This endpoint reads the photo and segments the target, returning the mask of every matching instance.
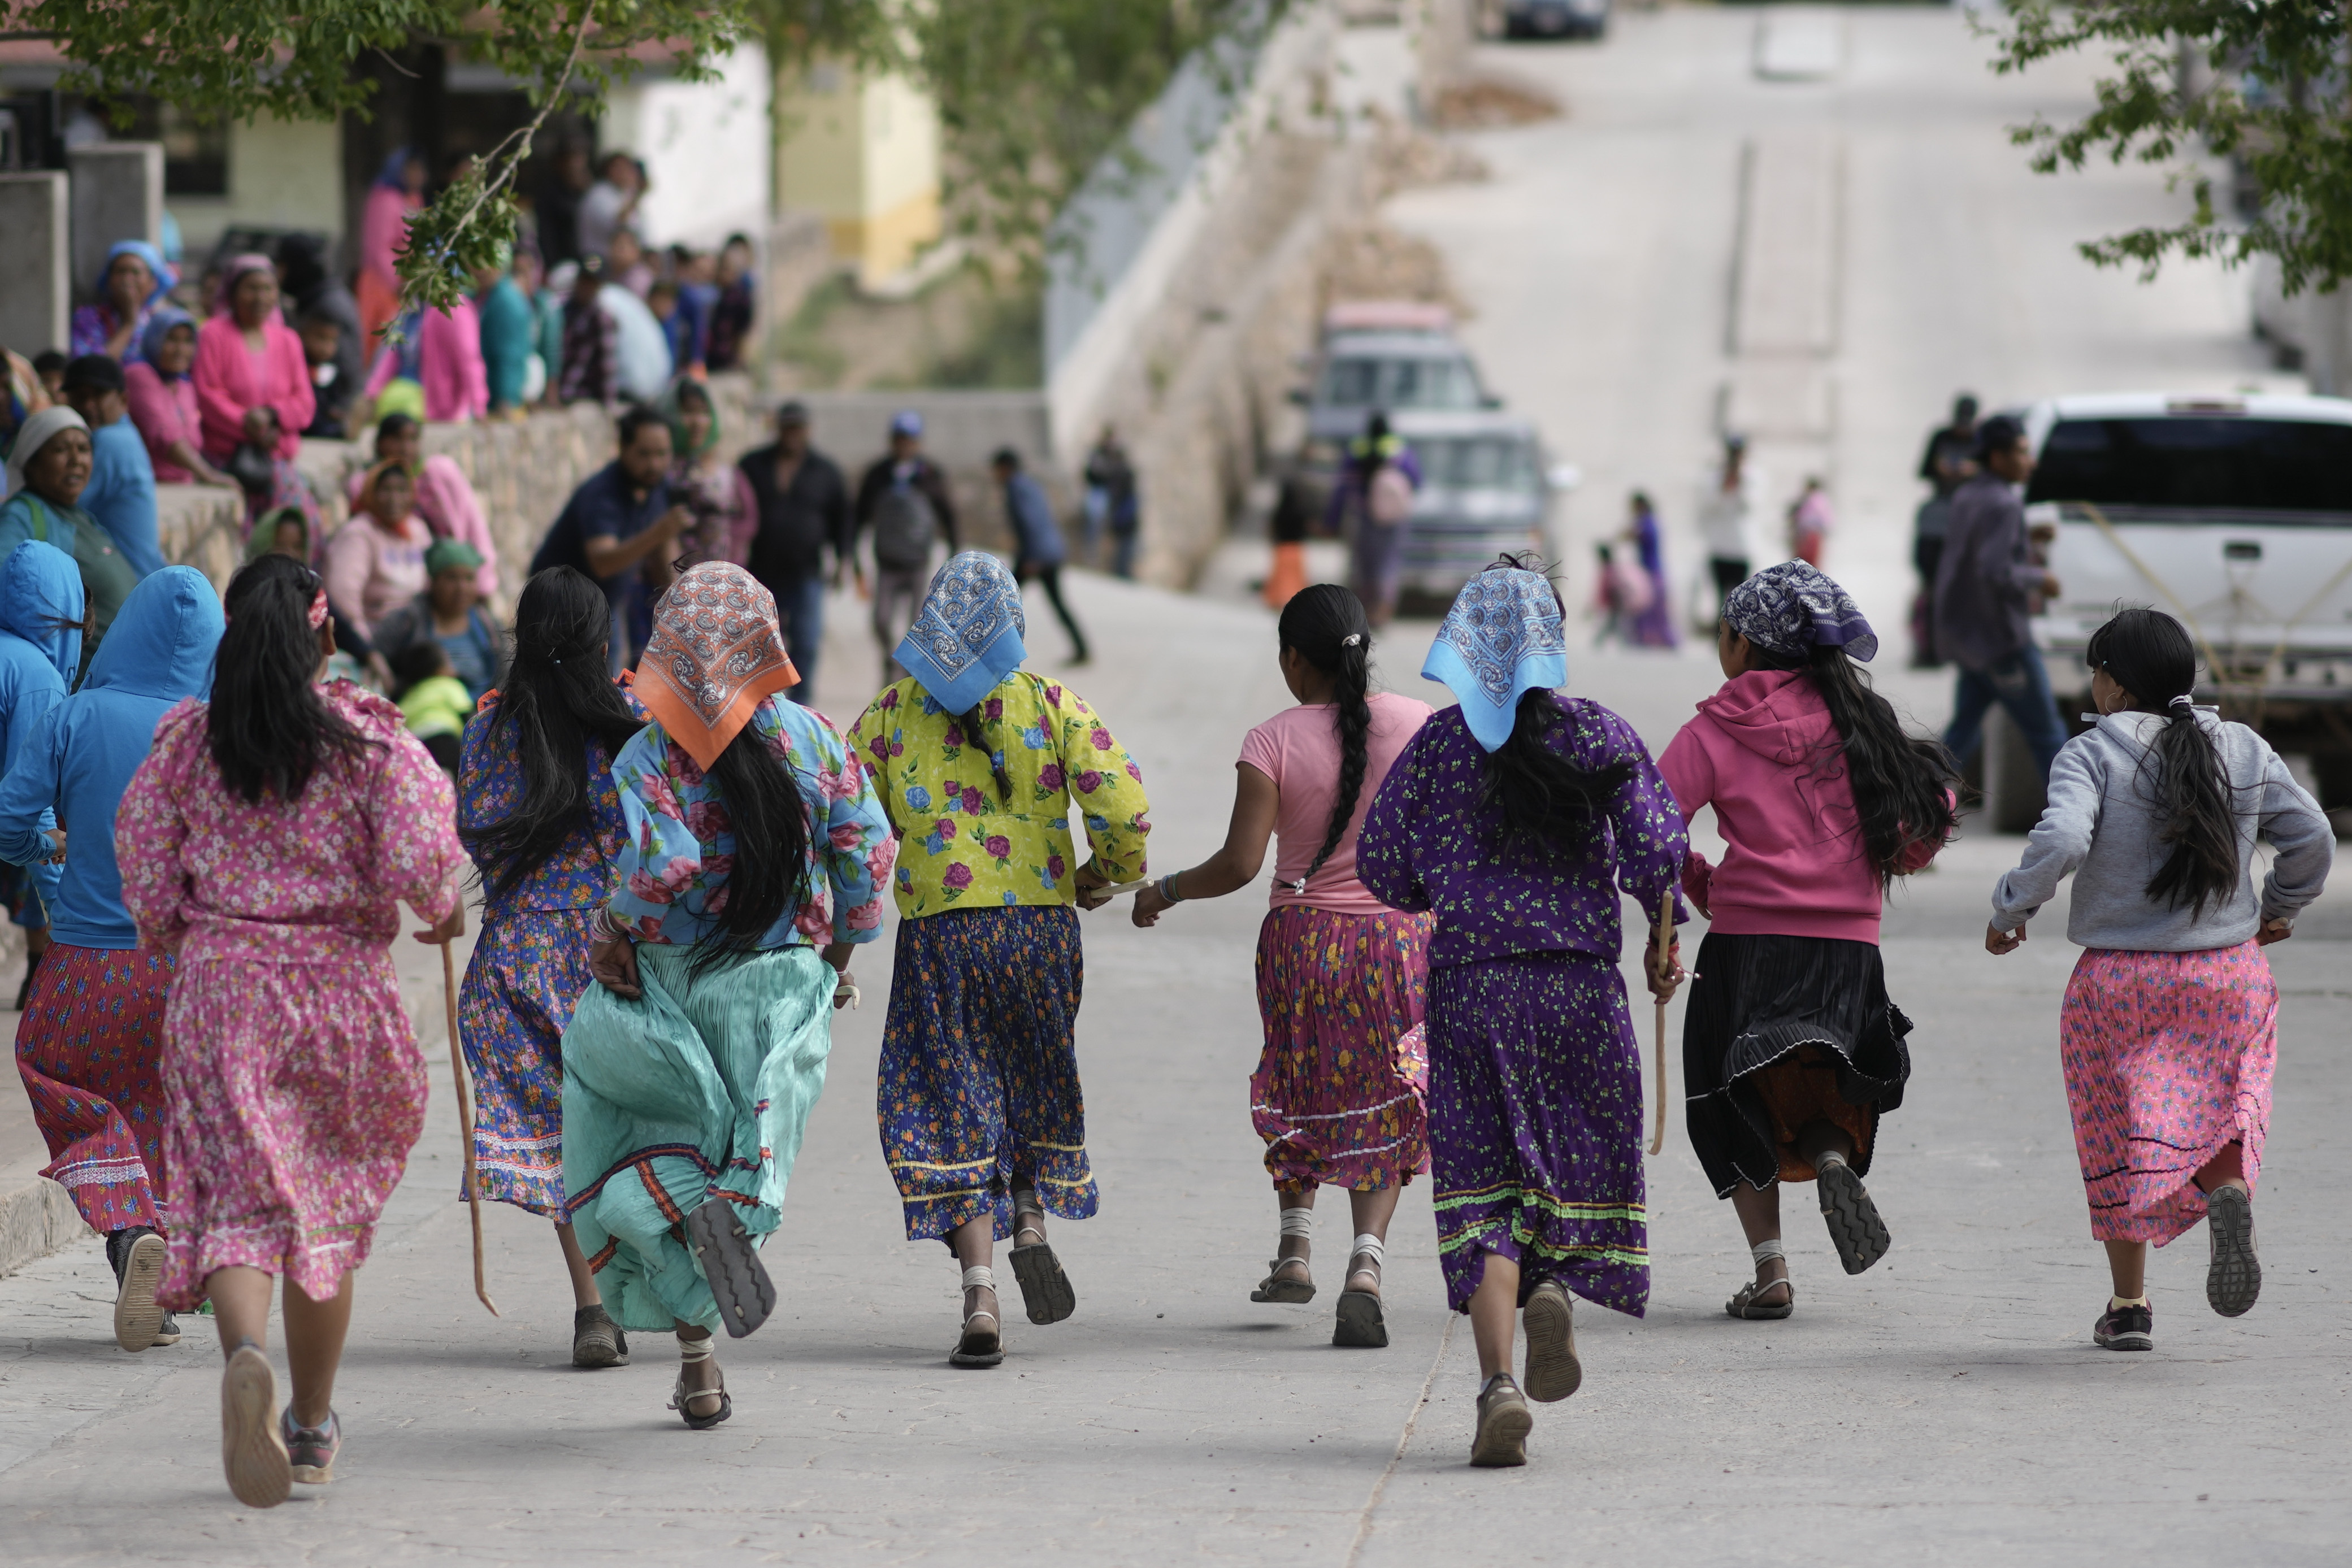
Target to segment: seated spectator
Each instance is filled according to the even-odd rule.
[[[85,666],[137,579],[110,538],[79,504],[91,473],[91,444],[87,422],[71,407],[53,406],[30,417],[20,430],[7,459],[7,501],[0,507],[0,561],[27,538],[48,543],[73,559],[81,579],[91,631],[81,639],[80,659]]]
[[[342,326],[331,313],[306,311],[299,319],[298,330],[313,388],[315,405],[312,420],[301,434],[309,437],[339,440],[346,438],[345,416],[358,391],[356,377],[345,374]]]
[[[721,250],[717,264],[717,298],[712,308],[705,338],[704,359],[709,371],[740,369],[753,346],[749,341],[755,314],[756,287],[752,273],[754,256],[751,242],[744,235],[731,235]]]
[[[95,284],[96,302],[76,308],[71,317],[70,343],[72,356],[100,354],[128,363],[141,355],[147,324],[179,278],[158,248],[142,240],[125,240],[111,246]]]
[[[388,657],[399,690],[397,701],[409,732],[419,739],[439,765],[453,776],[457,772],[462,730],[474,711],[476,698],[469,696],[467,686],[451,673],[447,656],[438,643],[428,641],[411,644]]]
[[[66,378],[66,398],[89,428],[92,445],[92,474],[80,499],[81,507],[104,529],[139,580],[165,566],[159,546],[154,472],[144,442],[127,416],[124,366],[110,356],[92,352],[70,362]]]
[[[430,533],[414,513],[414,485],[408,474],[395,463],[380,463],[368,472],[354,515],[327,542],[323,577],[331,605],[341,612],[362,637],[373,643],[375,622],[425,591],[427,576],[424,557]]]
[[[299,331],[307,319],[331,319],[339,326],[336,351],[337,382],[355,393],[365,376],[367,348],[354,296],[329,267],[324,237],[301,232],[286,235],[278,242],[278,261],[286,312]]]
[[[248,253],[233,259],[226,268],[215,312],[200,329],[193,373],[201,421],[201,447],[208,461],[224,466],[241,443],[265,447],[275,457],[290,465],[299,449],[299,432],[308,427],[316,407],[311,378],[299,339],[278,313],[279,294],[274,268],[268,256]]]
[[[31,364],[43,393],[48,403],[54,405],[62,402],[64,371],[69,357],[62,351],[53,349],[40,351],[34,356]]]
[[[456,461],[445,454],[427,456],[423,452],[424,427],[411,415],[396,413],[385,416],[377,426],[374,455],[378,462],[395,462],[413,478],[415,510],[436,538],[459,540],[469,546],[478,557],[478,591],[485,600],[496,597],[499,583],[496,551],[478,496]],[[353,478],[350,491],[355,502],[364,475]]]
[[[125,394],[130,416],[146,446],[154,476],[158,483],[233,486],[236,482],[208,461],[200,449],[201,423],[194,381],[190,373],[195,357],[197,327],[194,319],[175,310],[165,310],[150,319],[142,357],[125,367]]]
[[[647,308],[660,328],[672,364],[679,374],[686,374],[693,361],[692,323],[682,309],[679,287],[670,279],[655,281],[646,296]]]
[[[419,311],[403,319],[400,329],[407,335],[398,343],[387,341],[376,355],[362,395],[366,404],[374,405],[394,376],[413,378],[422,389],[425,419],[434,423],[465,423],[488,414],[488,392],[478,317],[472,300],[461,296],[447,308]]]
[[[450,671],[464,683],[475,702],[502,682],[509,653],[506,636],[483,606],[474,575],[482,563],[477,551],[460,540],[436,539],[425,554],[429,584],[424,593],[383,616],[373,629],[373,645],[396,666],[401,652],[421,643],[435,643],[446,656]]]
[[[594,401],[612,407],[619,397],[618,328],[614,319],[600,307],[604,281],[602,258],[590,255],[576,265],[562,313],[562,322],[554,401],[563,404]]]

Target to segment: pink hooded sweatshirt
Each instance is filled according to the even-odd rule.
[[[1685,893],[1710,911],[1710,930],[1728,935],[1782,935],[1878,943],[1882,901],[1880,888],[1864,855],[1852,790],[1826,702],[1802,671],[1752,671],[1733,678],[1702,704],[1657,763],[1687,822],[1703,806],[1713,805],[1727,850],[1723,865],[1715,868],[1694,848],[1685,862]]]

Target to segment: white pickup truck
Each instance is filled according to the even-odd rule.
[[[2092,632],[2121,604],[2147,604],[2179,618],[2198,642],[2203,665],[2198,696],[2260,731],[2280,753],[2308,758],[2326,808],[2352,808],[2352,399],[2150,394],[2069,397],[2036,403],[2024,415],[2038,463],[2026,494],[2028,523],[2055,525],[2047,564],[2064,591],[2034,620],[2062,715],[2074,729],[2091,700],[2084,652]],[[2038,816],[2042,793],[2015,731],[2004,722],[1985,758],[1988,806],[1996,831],[2023,831]]]

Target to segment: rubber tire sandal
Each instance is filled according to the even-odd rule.
[[[1787,1280],[1761,1282],[1750,1280],[1726,1304],[1727,1314],[1734,1318],[1749,1321],[1784,1321],[1792,1314],[1794,1296],[1793,1284]],[[1786,1288],[1789,1293],[1788,1300],[1777,1305],[1759,1304],[1755,1298],[1775,1288]]]
[[[1269,1260],[1266,1277],[1251,1292],[1250,1301],[1260,1303],[1302,1304],[1312,1301],[1317,1293],[1307,1260],[1301,1256]],[[1282,1270],[1294,1265],[1299,1270],[1286,1277]]]
[[[724,1385],[723,1375],[716,1389],[690,1389],[683,1375],[685,1364],[709,1359],[713,1353],[712,1339],[707,1335],[700,1341],[699,1350],[689,1348],[690,1342],[680,1339],[680,1370],[668,1407],[678,1412],[687,1427],[696,1430],[708,1430],[731,1417],[731,1397]],[[720,1400],[718,1409],[710,1414],[698,1416],[688,1407],[690,1402],[714,1395]]]
[[[1075,1290],[1041,1228],[1022,1223],[1031,1214],[1042,1219],[1045,1212],[1032,1193],[1014,1194],[1015,1229],[1010,1259],[1024,1297],[1028,1320],[1034,1324],[1045,1325],[1066,1320],[1076,1312]],[[1022,1236],[1035,1235],[1039,1240],[1023,1245]]]
[[[737,1215],[732,1201],[713,1197],[687,1216],[689,1249],[699,1263],[718,1305],[723,1325],[731,1338],[742,1338],[758,1330],[773,1312],[778,1296],[750,1235]]]
[[[2229,1318],[2242,1315],[2255,1304],[2261,1289],[2262,1272],[2257,1254],[2250,1197],[2235,1185],[2224,1185],[2208,1195],[2208,1222],[2210,1254],[2207,1284],[2208,1303],[2216,1313]]]
[[[1862,1180],[1844,1160],[1832,1156],[1817,1166],[1817,1186],[1822,1213],[1845,1273],[1855,1276],[1868,1270],[1889,1250],[1892,1239]]]
[[[156,1345],[165,1312],[155,1301],[155,1292],[167,1249],[163,1236],[149,1228],[135,1236],[126,1247],[113,1316],[114,1333],[119,1348],[134,1354]]]
[[[599,1304],[575,1309],[572,1364],[576,1368],[597,1369],[629,1365],[630,1358],[625,1333],[614,1323],[603,1305]]]
[[[1534,1288],[1522,1312],[1527,1345],[1524,1386],[1525,1397],[1545,1403],[1566,1399],[1580,1387],[1582,1372],[1574,1344],[1571,1305],[1565,1291],[1557,1283],[1547,1281]]]
[[[228,1357],[222,1382],[222,1458],[230,1490],[239,1502],[255,1509],[274,1508],[289,1499],[292,1479],[289,1457],[281,1434],[275,1404],[274,1377],[268,1357],[248,1339]]]
[[[999,1366],[1004,1358],[1000,1321],[996,1314],[981,1310],[967,1312],[963,1320],[961,1337],[949,1360],[951,1366],[968,1369],[985,1369]],[[981,1287],[994,1291],[993,1270],[982,1265],[963,1270],[962,1289],[967,1292]],[[987,1322],[984,1331],[974,1326],[982,1319]]]

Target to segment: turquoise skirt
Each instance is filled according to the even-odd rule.
[[[624,1329],[667,1331],[675,1319],[715,1328],[719,1319],[714,1298],[685,1241],[684,1217],[708,1200],[732,1201],[753,1238],[762,1239],[778,1227],[787,1183],[826,1071],[835,973],[814,947],[796,946],[736,958],[688,979],[690,948],[641,946],[636,949],[643,998],[626,1001],[598,983],[588,986],[563,1036],[562,1153],[566,1203],[609,1312]]]

